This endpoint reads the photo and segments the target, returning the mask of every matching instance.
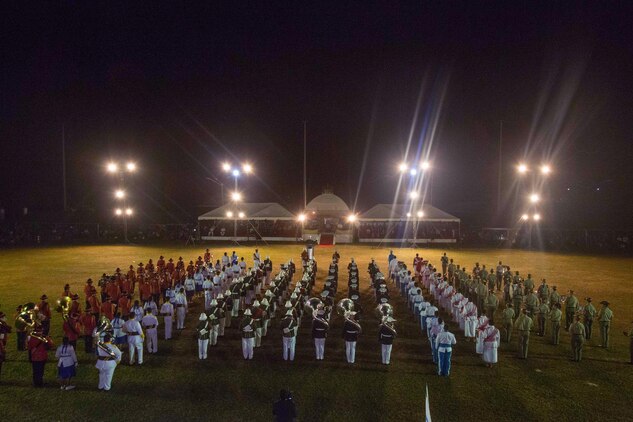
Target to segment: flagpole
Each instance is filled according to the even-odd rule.
[[[304,201],[304,205],[303,209],[305,210],[307,203],[307,183],[306,181],[307,177],[306,173],[307,165],[306,157],[307,139],[307,133],[306,135],[307,127],[307,121],[304,120],[303,147],[303,181]]]

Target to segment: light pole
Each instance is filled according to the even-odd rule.
[[[233,166],[230,162],[223,162],[221,167],[224,172],[233,176],[235,189],[231,194],[231,198],[234,203],[235,208],[235,212],[230,214],[235,216],[234,221],[234,242],[237,243],[237,221],[238,215],[240,219],[245,217],[245,213],[237,211],[237,206],[238,202],[242,201],[242,196],[238,189],[238,179],[242,173],[247,175],[252,174],[253,170],[253,166],[249,163],[245,163],[238,167]]]
[[[125,190],[125,173],[134,173],[137,169],[135,162],[127,162],[124,167],[115,162],[109,162],[106,167],[107,171],[112,174],[118,176],[120,187],[115,191],[114,195],[116,199],[122,202],[122,208],[115,208],[115,216],[123,218],[124,238],[124,243],[129,243],[127,222],[129,217],[133,216],[133,209],[128,206],[127,199],[127,194]]]

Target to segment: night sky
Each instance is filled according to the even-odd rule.
[[[49,221],[62,218],[62,126],[66,137],[69,212],[65,218],[89,222],[112,222],[114,179],[103,171],[108,159],[136,160],[140,171],[128,180],[132,203],[141,221],[172,223],[193,221],[198,213],[221,203],[219,186],[205,179],[210,176],[232,184],[219,168],[223,160],[252,162],[257,173],[239,182],[247,201],[276,201],[297,213],[303,205],[302,176],[303,120],[307,121],[308,157],[308,200],[328,187],[361,212],[379,202],[393,202],[399,175],[396,167],[403,157],[420,100],[409,153],[430,148],[432,175],[426,200],[470,223],[488,225],[515,224],[528,191],[516,183],[515,165],[522,160],[536,164],[548,162],[556,169],[541,192],[545,200],[540,209],[549,227],[631,227],[633,165],[633,35],[630,2],[603,2],[590,6],[544,2],[446,2],[385,3],[370,7],[364,2],[294,3],[272,7],[272,2],[227,2],[198,8],[176,2],[159,7],[159,2],[121,2],[71,2],[64,7],[31,1],[28,6],[1,5],[0,138],[2,143],[0,204],[9,219],[17,218],[23,207],[30,208],[30,219]],[[496,207],[500,120],[503,124],[501,213]]]

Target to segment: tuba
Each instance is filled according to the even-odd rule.
[[[116,354],[106,347],[102,341],[103,337],[107,334],[113,337],[114,331],[110,321],[106,316],[102,315],[93,335],[96,341],[96,344],[98,348],[104,351],[112,358],[116,359]]]
[[[376,310],[376,315],[383,320],[387,317],[389,316],[393,316],[393,311],[394,313],[393,306],[388,303],[384,303],[377,306],[375,312]]]
[[[57,300],[57,305],[55,309],[58,312],[62,314],[62,319],[63,317],[64,322],[67,322],[69,317],[70,307],[72,300],[69,296],[64,296]]]
[[[344,316],[349,312],[353,311],[354,309],[354,303],[351,299],[347,298],[343,298],[345,299],[340,300],[337,305],[336,307],[337,309],[337,313],[342,316]]]
[[[310,313],[313,317],[316,317],[316,311],[319,306],[323,306],[323,302],[320,298],[314,297],[307,299],[304,306],[304,309],[306,313]]]
[[[36,314],[36,308],[34,303],[30,302],[20,306],[20,310],[17,315],[15,321],[15,326],[17,330],[21,331],[25,331],[29,332],[34,330],[37,321]]]

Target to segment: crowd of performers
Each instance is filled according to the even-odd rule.
[[[243,359],[251,360],[272,326],[276,325],[281,332],[283,360],[294,361],[297,335],[304,321],[309,321],[314,347],[316,360],[323,360],[333,312],[343,318],[342,338],[345,342],[346,361],[352,365],[356,360],[356,344],[362,332],[363,307],[361,303],[359,268],[353,257],[347,265],[347,297],[335,302],[339,284],[339,253],[334,252],[321,292],[314,292],[318,263],[305,249],[301,255],[301,268],[297,269],[292,259],[280,265],[278,272],[273,273],[273,264],[268,256],[263,260],[257,248],[252,254],[253,267],[248,267],[244,258],[225,252],[215,263],[208,248],[204,255],[186,264],[182,257],[175,261],[161,256],[155,264],[150,260],[124,271],[118,268],[111,275],[103,274],[96,284],[89,278],[83,289],[83,300],[66,284],[54,309],[62,314],[63,343],[56,348],[49,334],[53,314],[47,295],[42,295],[39,303],[28,303],[16,308],[15,323],[17,350],[28,351],[35,386],[41,387],[49,351],[54,349],[62,391],[72,389],[71,380],[76,374],[78,341],[82,341],[86,353],[95,355],[99,372],[98,389],[110,390],[115,369],[126,352],[129,365],[143,365],[145,348],[148,354],[158,353],[158,335],[161,324],[165,340],[171,339],[174,322],[177,330],[185,329],[186,314],[195,302],[203,305],[195,330],[198,346],[198,359],[204,360],[229,328],[239,330]],[[558,344],[564,304],[566,317],[565,328],[570,333],[574,360],[579,361],[582,355],[582,344],[591,338],[593,321],[599,321],[602,346],[608,347],[610,326],[613,315],[608,302],[602,301],[598,312],[589,297],[582,307],[572,291],[563,297],[543,279],[537,290],[530,274],[525,278],[500,262],[494,272],[477,263],[470,274],[443,254],[440,270],[416,254],[411,270],[390,252],[385,276],[373,258],[367,268],[371,283],[376,316],[379,320],[378,336],[382,364],[389,365],[394,340],[397,335],[389,288],[396,289],[404,299],[423,333],[430,341],[433,362],[438,363],[438,375],[449,376],[452,350],[457,338],[449,329],[449,324],[462,330],[466,341],[475,343],[475,350],[489,367],[497,362],[497,349],[503,341],[510,342],[514,329],[518,333],[520,358],[527,358],[530,332],[535,329],[538,335],[545,336],[548,330],[553,344]],[[11,327],[4,313],[0,313],[0,374]],[[625,334],[633,338],[633,330]]]

